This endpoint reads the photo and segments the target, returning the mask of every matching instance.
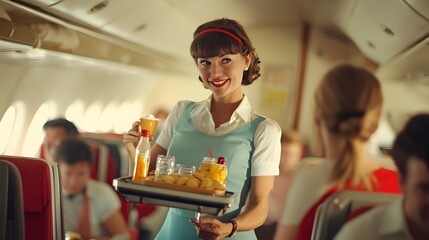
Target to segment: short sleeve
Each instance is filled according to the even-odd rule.
[[[191,101],[179,101],[174,107],[171,112],[168,116],[163,124],[161,132],[158,138],[157,139],[156,143],[165,149],[168,149],[169,146],[173,135],[174,128],[179,119],[190,102]]]
[[[281,146],[280,142],[281,134],[281,129],[278,124],[274,120],[266,119],[260,123],[256,130],[254,141],[254,147],[255,147],[252,158],[252,165],[251,176],[275,176],[279,174],[279,165],[281,153]]]
[[[103,211],[100,212],[100,218],[102,222],[103,222],[109,218],[115,211],[120,209],[121,205],[120,201],[117,195],[110,186],[106,185],[101,185],[101,187],[99,193],[99,199],[104,199],[102,205],[100,200],[100,203],[95,203],[97,204],[101,204],[103,207]]]

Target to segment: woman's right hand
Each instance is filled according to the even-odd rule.
[[[128,132],[123,135],[123,142],[128,152],[130,160],[131,158],[131,161],[134,157],[137,145],[140,137],[139,128],[139,121],[135,121],[132,125],[132,127]]]

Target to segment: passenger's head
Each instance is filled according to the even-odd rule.
[[[289,172],[293,167],[303,156],[303,145],[300,136],[298,132],[293,130],[286,133],[283,133],[281,137],[281,150],[280,173],[282,173],[280,174]]]
[[[71,122],[63,118],[59,118],[47,121],[43,126],[45,132],[45,136],[43,144],[44,145],[45,157],[48,160],[52,160],[52,156],[53,150],[62,140],[69,138],[74,138],[78,137],[79,133],[76,126]]]
[[[91,151],[88,145],[84,141],[76,139],[66,139],[59,144],[55,149],[53,158],[59,165],[60,170],[61,174],[61,183],[63,188],[67,193],[71,195],[75,195],[81,192],[85,189],[86,183],[90,177],[91,161],[92,163]]]
[[[257,56],[254,48],[247,34],[242,26],[237,21],[229,19],[223,18],[205,23],[198,27],[194,33],[194,39],[191,45],[190,50],[192,56],[197,63],[198,58],[210,58],[220,56],[227,54],[240,54],[244,57],[249,59],[249,62],[246,68],[241,69],[242,73],[242,85],[249,85],[260,76],[259,58]],[[200,81],[202,81],[202,76],[200,76]]]
[[[380,84],[376,77],[365,69],[349,65],[340,65],[329,71],[323,78],[316,90],[315,96],[316,108],[316,116],[326,127],[330,133],[348,138],[357,138],[367,141],[377,128],[380,117],[383,99]]]
[[[162,108],[160,108],[155,112],[154,116],[160,120],[165,120],[168,116],[169,112],[166,110]]]
[[[376,131],[380,117],[383,99],[382,98],[381,85],[375,76],[366,70],[362,68],[349,65],[340,65],[329,71],[322,79],[315,92],[316,118],[322,127],[322,131],[326,153],[337,152],[335,162],[334,168],[332,172],[332,178],[339,182],[339,186],[343,186],[348,181],[357,184],[363,181],[370,188],[369,178],[366,173],[360,172],[356,169],[359,154],[357,149],[368,141],[371,135]],[[331,140],[335,138],[335,149],[331,149],[334,144],[326,142]]]
[[[408,121],[403,130],[399,133],[394,142],[392,151],[392,155],[401,177],[400,184],[405,197],[404,206],[404,212],[407,219],[422,227],[429,228],[429,114],[420,114],[413,117]]]

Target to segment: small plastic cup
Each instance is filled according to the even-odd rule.
[[[141,130],[148,130],[150,134],[150,138],[152,141],[153,135],[154,135],[158,125],[159,119],[154,117],[151,113],[140,118],[140,126]]]

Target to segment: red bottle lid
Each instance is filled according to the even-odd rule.
[[[220,164],[225,164],[226,162],[226,161],[225,157],[221,156],[219,157],[218,158],[217,163]]]
[[[150,137],[150,131],[146,129],[143,129],[141,132],[141,136],[144,137]]]

